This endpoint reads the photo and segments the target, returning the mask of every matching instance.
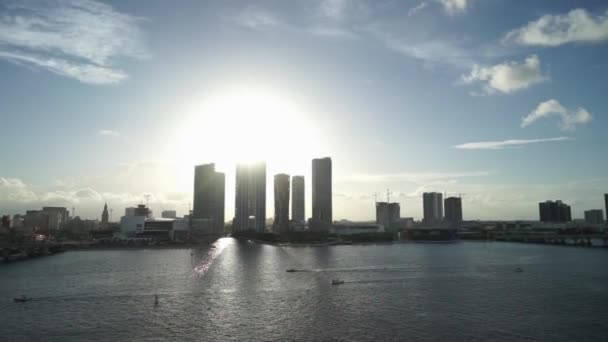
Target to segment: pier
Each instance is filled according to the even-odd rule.
[[[64,244],[45,241],[46,242],[36,242],[12,243],[0,243],[0,262],[9,262],[29,259],[32,258],[56,254],[65,251],[65,247]]]

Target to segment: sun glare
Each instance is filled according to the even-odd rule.
[[[186,177],[191,178],[192,166],[200,163],[215,162],[219,170],[225,171],[233,169],[235,164],[257,161],[267,161],[268,172],[282,172],[294,174],[304,173],[310,167],[310,160],[319,152],[317,134],[309,122],[310,115],[304,112],[304,107],[279,92],[254,90],[247,88],[227,89],[187,105],[185,123],[179,130],[179,142],[174,150],[177,157],[177,164],[188,168],[182,171]]]

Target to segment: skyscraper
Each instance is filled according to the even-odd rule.
[[[604,194],[605,204],[606,221],[608,221],[608,193],[606,194]]]
[[[235,216],[233,222],[233,232],[248,230],[252,229],[261,232],[265,232],[266,216],[266,164],[262,162],[247,164],[238,164],[236,167],[236,179]]]
[[[603,211],[600,209],[593,209],[591,210],[587,210],[584,212],[585,222],[593,224],[602,224],[603,222]]]
[[[428,193],[423,193],[423,208],[424,222],[427,223],[440,222],[443,218],[443,207],[442,194],[435,192]]]
[[[445,216],[445,220],[454,223],[461,222],[463,218],[462,209],[462,202],[460,197],[449,197],[444,200]]]
[[[400,217],[400,207],[399,203],[380,202],[376,202],[376,223],[380,225],[384,226],[385,230],[389,230],[393,228],[395,224],[399,221]]]
[[[223,233],[224,229],[225,209],[225,173],[215,172],[215,164],[207,164],[195,166],[194,190],[193,219],[214,219],[213,228],[214,233],[219,234]]]
[[[107,204],[104,204],[104,206],[101,217],[101,221],[100,228],[103,229],[108,229],[109,225],[109,215],[108,211]]]
[[[278,174],[274,176],[274,211],[275,209],[273,228],[274,232],[279,233],[283,233],[289,231],[289,203],[290,181],[290,176],[286,174]]]
[[[331,227],[332,221],[332,167],[331,158],[327,157],[326,158],[316,159],[312,159],[312,214],[311,229],[316,230],[323,230],[327,231]]]
[[[299,223],[305,221],[305,185],[304,176],[292,176],[292,198],[291,217],[293,222]]]
[[[540,221],[545,222],[567,222],[571,221],[571,210],[570,206],[564,203],[560,200],[554,201],[547,201],[539,203],[539,211]]]

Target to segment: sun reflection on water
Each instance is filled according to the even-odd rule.
[[[213,262],[216,258],[220,256],[224,249],[229,245],[233,243],[233,240],[230,238],[220,238],[212,245],[205,256],[203,257],[198,265],[194,267],[193,272],[193,276],[201,277],[206,273],[211,266]]]

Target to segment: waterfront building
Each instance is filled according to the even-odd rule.
[[[549,200],[544,202],[539,203],[539,214],[541,222],[571,222],[571,207],[560,200],[554,201]]]
[[[400,218],[400,207],[399,203],[380,202],[376,202],[376,224],[383,226],[385,230],[390,230],[396,228],[396,224]]]
[[[258,232],[264,232],[266,229],[266,166],[265,162],[255,162],[257,163],[237,164],[236,169],[235,196],[235,215],[232,230],[234,232],[249,230],[254,230]]]
[[[42,207],[42,214],[47,216],[47,221],[48,229],[52,230],[56,230],[60,229],[65,228],[69,220],[69,211],[64,207]]]
[[[603,222],[603,210],[599,209],[594,209],[590,210],[586,210],[584,213],[585,221],[586,223],[597,224],[602,224]]]
[[[215,163],[201,165],[195,166],[194,181],[194,194],[193,212],[192,214],[194,219],[210,219],[214,220],[214,232],[221,235],[224,231],[225,217],[225,173],[215,172]]]
[[[423,221],[426,223],[435,223],[440,222],[443,218],[443,205],[442,194],[437,192],[424,192],[423,195]]]
[[[104,204],[104,208],[102,212],[101,218],[101,222],[100,227],[102,230],[108,229],[109,227],[109,214],[107,206],[107,204]]]
[[[291,217],[292,221],[296,223],[300,223],[305,222],[305,185],[304,176],[292,176],[292,185],[291,192],[292,190]]]
[[[447,197],[444,202],[445,216],[445,220],[449,222],[456,223],[463,221],[462,206],[462,201],[460,197]]]
[[[161,212],[161,218],[173,218],[173,219],[177,218],[177,214],[175,210],[165,210]]]
[[[274,233],[284,233],[289,231],[289,210],[290,180],[290,176],[286,174],[278,174],[274,176],[274,208],[275,212],[274,216],[273,229]]]
[[[137,208],[133,207],[129,207],[125,208],[125,215],[123,216],[135,216],[135,209]]]
[[[328,231],[332,223],[332,165],[331,158],[327,157],[326,158],[314,159],[312,161],[312,216],[310,229],[314,230],[321,230]]]
[[[605,205],[606,219],[608,222],[608,193],[606,194],[604,194]]]

